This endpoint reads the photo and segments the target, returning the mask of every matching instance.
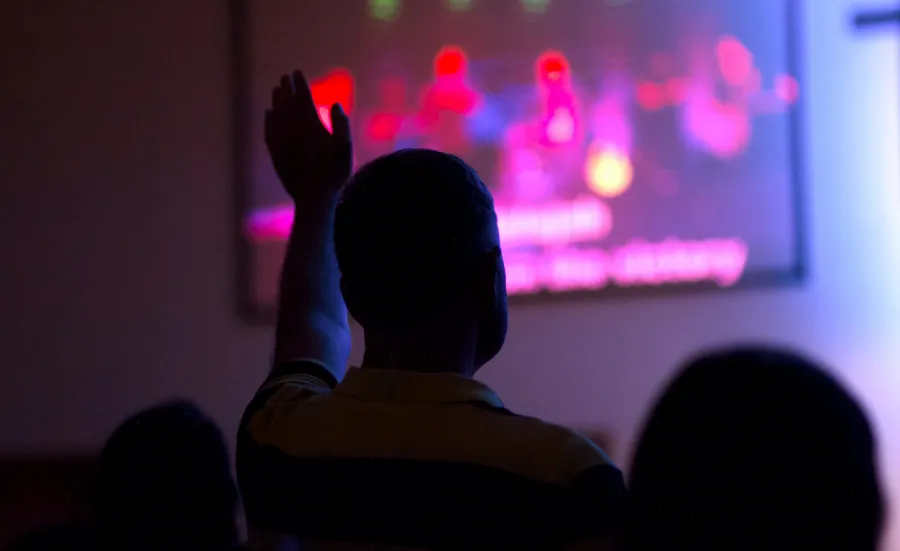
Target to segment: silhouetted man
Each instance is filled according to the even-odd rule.
[[[381,157],[358,170],[340,195],[351,172],[350,124],[339,105],[332,109],[333,135],[320,125],[305,79],[297,72],[274,90],[272,109],[266,114],[267,141],[278,175],[297,206],[282,276],[274,369],[247,409],[238,436],[238,474],[249,522],[257,535],[289,534],[316,549],[338,542],[370,549],[388,546],[453,549],[548,549],[606,541],[616,527],[625,490],[620,472],[594,444],[569,430],[509,412],[494,392],[471,377],[501,350],[507,330],[507,298],[496,216],[490,193],[472,169],[457,157],[429,150],[403,150]],[[365,329],[365,355],[361,368],[344,372],[350,345],[347,309]]]

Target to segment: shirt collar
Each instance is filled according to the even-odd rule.
[[[457,403],[478,402],[492,407],[503,408],[503,404],[499,397],[487,386],[470,378],[450,373],[424,373],[396,370],[369,368],[351,368],[333,392],[370,401],[417,403]]]

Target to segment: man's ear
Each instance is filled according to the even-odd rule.
[[[348,301],[348,290],[346,286],[345,285],[345,280],[343,276],[342,275],[339,279],[339,284],[340,290],[346,305]]]
[[[500,248],[495,246],[489,251],[483,254],[479,262],[476,282],[477,290],[478,304],[486,309],[492,311],[496,306],[499,299],[498,281],[499,277],[499,270]]]
[[[351,316],[358,314],[358,310],[356,307],[358,303],[358,298],[354,295],[352,286],[346,285],[346,281],[342,275],[339,283],[341,292],[346,307]]]

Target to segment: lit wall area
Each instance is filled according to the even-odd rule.
[[[245,324],[234,315],[233,184],[228,9],[222,0],[138,0],[127,2],[50,0],[42,2],[5,2],[0,9],[0,46],[8,77],[0,89],[3,184],[0,188],[0,301],[0,455],[65,454],[94,451],[117,422],[131,411],[172,395],[193,398],[233,435],[243,406],[265,374],[271,341],[271,329]],[[771,341],[800,348],[832,366],[866,404],[880,436],[884,475],[893,495],[900,496],[900,342],[900,162],[900,79],[897,36],[893,28],[859,33],[850,24],[858,4],[849,0],[802,0],[799,24],[803,177],[810,273],[803,286],[665,297],[546,302],[513,307],[508,346],[481,375],[514,410],[610,435],[618,459],[627,466],[629,449],[649,402],[678,361],[699,348],[737,341]],[[900,535],[890,531],[886,548],[900,550]]]
[[[900,323],[900,288],[897,284],[900,250],[895,244],[900,234],[900,182],[898,175],[898,126],[900,101],[897,35],[893,28],[858,33],[849,22],[859,6],[850,0],[802,1],[801,36],[801,80],[805,85],[803,137],[806,206],[811,272],[804,288],[739,292],[729,296],[687,296],[665,300],[567,304],[516,310],[508,344],[500,359],[486,370],[483,378],[499,387],[511,407],[575,425],[599,423],[609,426],[622,451],[627,450],[649,401],[678,360],[700,347],[742,340],[779,342],[804,350],[832,366],[866,404],[880,433],[884,478],[895,497],[900,487],[900,442],[896,428],[900,420],[900,377],[896,368],[900,346],[895,336]],[[886,549],[900,549],[894,530],[887,536]]]

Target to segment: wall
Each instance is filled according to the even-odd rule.
[[[2,3],[0,34],[6,78],[0,89],[3,110],[0,201],[0,350],[0,451],[10,453],[93,450],[126,413],[172,394],[193,397],[232,433],[243,403],[263,375],[270,337],[267,330],[242,326],[233,316],[230,233],[230,147],[227,9],[224,0],[34,1]],[[900,490],[900,432],[888,430],[900,421],[900,344],[893,338],[900,327],[900,246],[900,168],[898,164],[898,40],[888,31],[857,35],[848,24],[852,4],[847,0],[805,0],[801,27],[808,114],[804,128],[813,275],[806,287],[660,300],[548,305],[514,310],[508,348],[482,375],[515,409],[575,425],[609,427],[626,449],[648,401],[677,359],[702,346],[742,339],[775,340],[808,349],[833,365],[866,401],[881,432],[886,480]]]
[[[230,106],[227,3],[222,0],[36,1],[2,3],[0,39],[9,77],[0,88],[4,114],[0,238],[3,259],[0,328],[4,349],[0,401],[3,405],[2,449],[16,451],[94,447],[123,415],[172,393],[194,397],[233,430],[238,412],[264,373],[269,335],[263,330],[243,327],[232,315],[232,245],[228,231],[231,214]]]

